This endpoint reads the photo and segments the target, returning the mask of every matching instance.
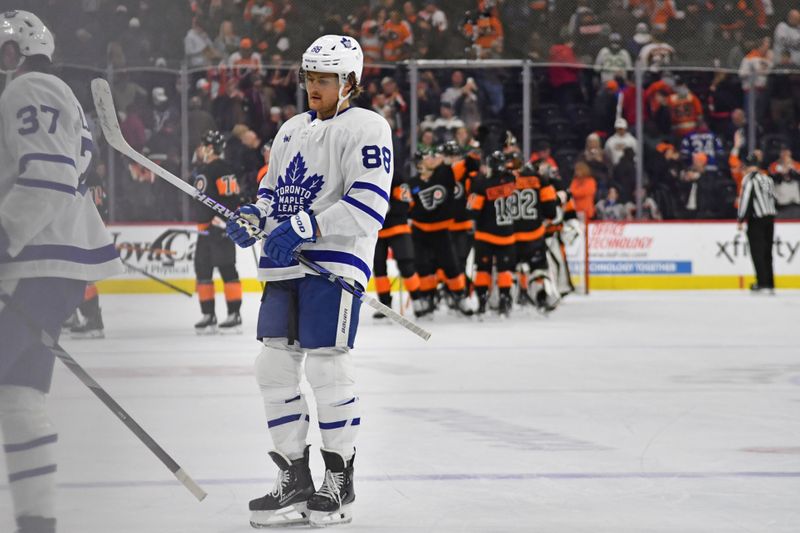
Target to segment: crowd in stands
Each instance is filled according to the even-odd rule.
[[[214,127],[231,135],[232,157],[242,149],[241,172],[255,177],[263,162],[261,149],[269,144],[281,123],[298,112],[297,61],[305,46],[321,33],[344,33],[357,37],[365,53],[364,90],[358,104],[383,114],[393,127],[398,170],[411,168],[404,160],[412,144],[435,145],[454,139],[464,148],[476,139],[489,150],[509,128],[521,140],[522,89],[519,69],[421,69],[418,85],[410,88],[406,69],[394,63],[408,59],[461,58],[525,58],[550,65],[533,68],[532,157],[550,156],[587,215],[604,219],[631,219],[637,197],[642,198],[643,216],[654,218],[716,218],[733,216],[742,158],[757,148],[776,181],[781,216],[796,217],[800,208],[800,165],[792,158],[800,154],[800,12],[793,0],[464,0],[458,1],[342,0],[310,1],[288,0],[81,0],[30,0],[28,9],[42,13],[57,35],[58,62],[114,69],[114,95],[125,132],[134,147],[178,171],[181,166],[181,91],[188,92],[190,154],[203,132]],[[163,207],[170,199],[133,168],[117,190],[115,219],[174,219],[177,212]],[[635,87],[632,66],[639,60],[645,66],[643,101],[644,153],[637,153]],[[418,139],[410,139],[409,92],[415,91],[419,104]],[[85,72],[70,70],[72,84],[84,102],[88,96]],[[748,146],[747,109],[754,108],[758,145]],[[646,188],[636,189],[636,163],[642,157]],[[191,69],[186,88],[175,70],[183,62]],[[133,201],[120,195],[153,197],[153,203]],[[128,67],[150,67],[145,73]]]

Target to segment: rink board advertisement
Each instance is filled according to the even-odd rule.
[[[589,290],[644,289],[733,289],[747,287],[754,277],[745,234],[738,232],[734,222],[697,222],[627,223],[593,222],[588,226],[589,266]],[[109,293],[137,293],[170,292],[174,290],[138,272],[143,271],[191,292],[195,290],[194,255],[198,234],[194,224],[161,224],[111,225],[110,230],[123,260],[128,267],[126,273],[98,283],[100,290]],[[800,222],[778,222],[776,226],[773,253],[777,288],[800,288]],[[260,291],[252,249],[237,248],[237,268],[245,291],[255,292]],[[568,254],[575,271],[583,269],[583,246],[578,244],[568,248]],[[222,290],[221,281],[216,279],[217,289]]]
[[[718,222],[681,222],[639,223],[591,222],[588,233],[589,263],[589,290],[618,289],[731,289],[748,287],[753,278],[753,268],[745,233],[737,231],[735,222],[722,221]],[[777,288],[800,288],[800,222],[777,222],[776,226],[773,253]]]

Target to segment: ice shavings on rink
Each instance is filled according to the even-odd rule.
[[[355,519],[347,531],[428,532],[720,532],[796,532],[800,517],[800,363],[796,328],[800,293],[784,292],[772,298],[739,292],[640,292],[572,296],[548,318],[516,312],[509,320],[474,321],[441,314],[425,324],[434,334],[427,344],[398,326],[377,324],[365,308],[355,351],[364,421],[357,448]],[[63,342],[64,346],[210,494],[200,505],[169,473],[65,368],[57,367],[49,405],[59,432],[59,527],[63,532],[249,532],[247,501],[271,489],[275,471],[266,453],[270,448],[261,399],[250,369],[260,346],[253,338],[258,298],[247,293],[243,307],[245,336],[197,337],[191,327],[198,315],[197,303],[179,295],[101,296],[107,339]],[[9,492],[0,490],[0,531],[11,531]],[[312,430],[312,470],[319,485],[323,466]]]

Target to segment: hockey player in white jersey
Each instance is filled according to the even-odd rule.
[[[260,183],[257,204],[242,206],[239,213],[270,233],[264,243],[259,263],[259,278],[268,281],[260,309],[257,336],[264,344],[256,362],[256,372],[275,449],[269,454],[281,470],[273,491],[249,503],[253,527],[306,523],[321,526],[352,521],[354,441],[361,421],[359,400],[356,396],[351,353],[358,323],[360,302],[337,286],[301,267],[293,255],[298,249],[307,258],[362,287],[367,287],[377,236],[388,208],[393,162],[391,131],[387,121],[374,112],[351,106],[351,100],[358,92],[364,57],[357,41],[349,36],[326,35],[315,40],[302,56],[301,79],[308,96],[309,112],[295,116],[282,125],[273,143],[268,172]],[[315,491],[309,468],[309,455],[306,438],[310,421],[306,399],[298,387],[303,370],[314,392],[323,444],[322,453],[326,469],[322,486]],[[239,246],[250,246],[256,241],[234,221],[228,225],[228,234]]]
[[[45,394],[49,391],[55,356],[42,342],[43,331],[58,340],[62,323],[82,301],[86,283],[123,272],[123,267],[82,176],[91,161],[92,138],[80,104],[66,84],[48,72],[54,49],[53,36],[37,16],[25,11],[8,11],[0,15],[0,70],[12,76],[0,98],[0,208],[0,415],[10,490],[19,533],[48,533],[56,531],[54,446],[58,437],[45,411]]]

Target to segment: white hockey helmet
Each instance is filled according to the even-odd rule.
[[[344,86],[350,73],[354,73],[356,85],[360,84],[363,67],[363,51],[355,38],[348,36],[328,34],[320,37],[314,41],[302,55],[301,72],[335,73],[339,75],[340,86]]]
[[[13,10],[0,14],[0,46],[9,41],[16,42],[23,58],[41,54],[51,60],[55,49],[54,38],[51,32],[37,16],[27,11]]]

